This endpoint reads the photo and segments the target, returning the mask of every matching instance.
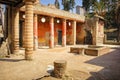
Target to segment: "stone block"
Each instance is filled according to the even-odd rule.
[[[70,50],[71,53],[83,54],[84,56],[84,48],[82,47],[71,47]]]
[[[64,78],[62,77],[66,74],[65,73],[67,62],[63,60],[58,60],[54,61],[54,76],[57,78]]]
[[[109,48],[108,47],[100,46],[90,45],[92,46],[87,46],[89,47],[85,49],[85,54],[94,56],[98,56],[103,54],[107,52],[109,52]]]

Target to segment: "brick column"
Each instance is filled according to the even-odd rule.
[[[37,50],[38,48],[38,23],[37,14],[35,14],[34,17],[34,50]]]
[[[25,17],[26,15],[25,20],[25,37],[24,35],[25,39],[25,59],[28,60],[32,60],[33,58],[32,53],[33,55],[33,4],[32,0],[25,0]]]
[[[50,17],[50,22],[49,20],[50,28],[50,40],[49,43],[50,41],[49,46],[50,48],[54,48],[54,18],[52,17]]]
[[[13,8],[13,53],[15,54],[19,52],[19,9],[17,8]]]
[[[73,21],[72,24],[72,44],[75,45],[76,43],[76,21]]]
[[[65,47],[66,45],[66,20],[64,18],[62,21],[62,46]]]

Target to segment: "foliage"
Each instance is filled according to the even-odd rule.
[[[115,9],[113,9],[107,12],[106,13],[105,17],[104,18],[106,19],[106,23],[105,27],[107,28],[114,27],[118,27],[116,26],[115,15]]]
[[[105,16],[105,18],[107,21],[106,25],[107,23],[106,27],[107,25],[109,29],[110,26],[114,27],[117,27],[116,16],[117,16],[116,11],[117,4],[116,6],[116,4],[117,0],[111,0],[114,2],[109,3],[111,2],[108,2],[109,4],[107,8],[108,10]]]
[[[117,24],[118,30],[118,34],[117,41],[120,42],[120,0],[119,3],[117,5],[115,10],[116,18],[115,17]]]
[[[75,5],[75,0],[62,0],[63,9],[66,11],[68,11],[73,10],[73,9]]]
[[[85,10],[89,12],[86,13],[87,17],[91,17],[91,11],[94,15],[94,13],[104,17],[106,20],[106,25],[107,27],[110,26],[116,27],[116,23],[117,25],[116,20],[116,10],[115,12],[116,8],[116,2],[119,0],[83,0],[83,7],[85,7]]]
[[[93,17],[94,12],[99,15],[104,17],[106,21],[105,22],[105,27],[108,28],[112,27],[113,28],[117,28],[118,30],[118,40],[116,41],[120,41],[120,0],[83,0],[83,6],[87,12],[86,15],[88,17],[86,18],[91,17],[91,13]]]
[[[82,4],[86,11],[89,11],[90,5],[90,0],[83,0],[82,3]]]
[[[85,15],[86,19],[89,19],[93,17],[94,15],[94,13],[86,13]]]
[[[95,13],[96,14],[101,15],[99,16],[104,16],[105,10],[105,6],[104,2],[100,1],[96,1],[93,5],[93,10]]]
[[[60,9],[60,5],[58,1],[59,0],[55,0],[55,3],[54,3],[56,7],[56,8]]]

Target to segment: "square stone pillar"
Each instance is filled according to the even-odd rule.
[[[66,20],[64,18],[62,21],[62,46],[65,47],[66,45]]]
[[[50,24],[50,35],[49,44],[49,48],[54,48],[54,18],[52,17],[50,17],[49,26]]]
[[[33,1],[31,0],[25,0],[25,37],[24,35],[25,39],[25,59],[28,60],[32,60],[33,58]]]
[[[73,21],[72,24],[72,44],[75,45],[76,43],[76,21]]]
[[[93,45],[103,45],[104,39],[104,20],[102,19],[100,18],[102,17],[96,16],[94,18],[95,23],[94,23],[93,36]]]
[[[37,50],[38,48],[38,18],[37,14],[34,14],[34,50]]]
[[[19,53],[19,9],[17,8],[13,8],[13,14],[12,12],[13,16],[12,15],[13,19],[13,48],[12,52],[15,54]]]

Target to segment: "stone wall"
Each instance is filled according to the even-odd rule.
[[[6,57],[4,56],[8,55],[8,48],[7,47],[8,43],[7,42],[3,42],[1,46],[0,47],[0,58],[2,57]]]
[[[102,17],[97,16],[94,17],[95,25],[94,23],[95,26],[93,28],[93,34],[92,32],[93,38],[93,44],[96,45],[102,45],[103,44],[104,36],[104,20],[100,18]]]
[[[77,44],[84,44],[84,40],[86,35],[86,33],[84,29],[85,28],[83,24],[79,24],[77,27],[77,31],[76,36]]]
[[[104,41],[103,42],[104,38],[104,19],[98,16],[94,16],[94,17],[86,20],[84,26],[85,30],[90,32],[92,35],[92,44],[95,45],[102,45]],[[86,36],[88,36],[87,33]]]

